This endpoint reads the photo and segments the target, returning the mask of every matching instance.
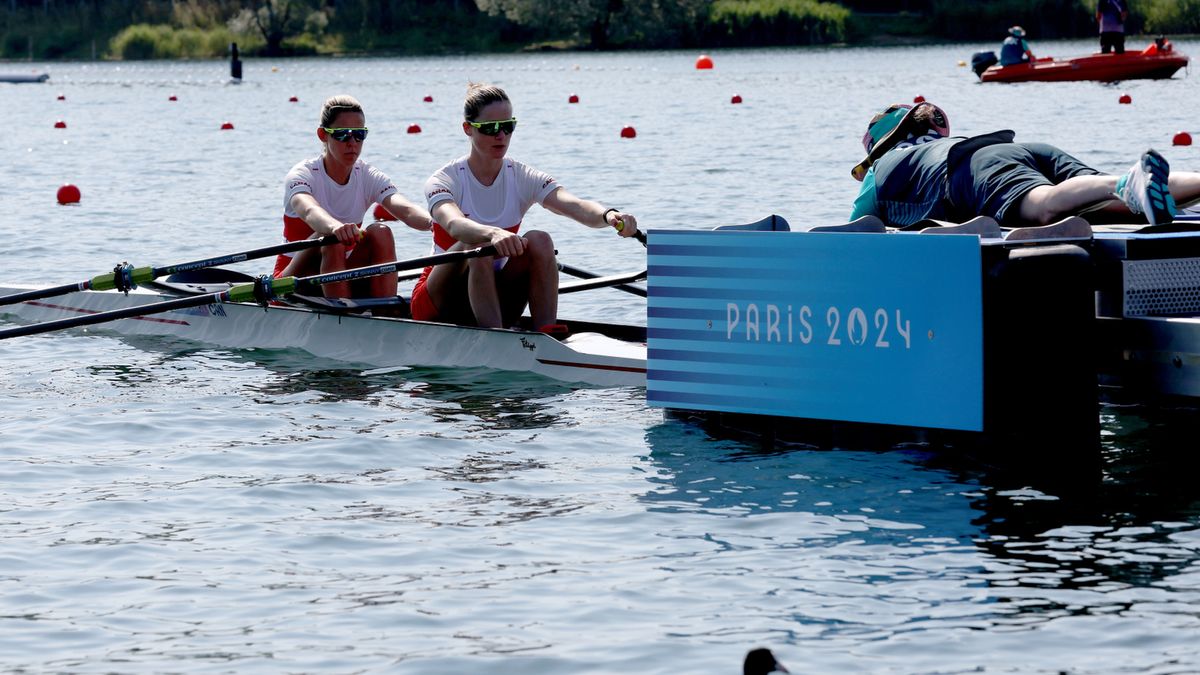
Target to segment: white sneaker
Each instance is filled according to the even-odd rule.
[[[1118,181],[1115,194],[1134,214],[1144,214],[1151,225],[1171,223],[1176,212],[1176,205],[1168,189],[1169,164],[1160,154],[1151,149],[1144,153],[1138,162]]]

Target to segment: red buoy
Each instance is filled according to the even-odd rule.
[[[299,100],[297,96],[292,96],[289,98],[289,102],[297,103]]]
[[[712,69],[714,64],[711,58],[707,55],[702,54],[696,59],[695,66],[696,69]]]
[[[67,128],[65,121],[59,120],[54,124],[54,128],[59,129],[63,129]]]
[[[743,101],[742,97],[738,94],[734,94],[731,99],[731,104],[741,104]]]
[[[1174,135],[1173,140],[1173,145],[1178,146],[1188,146],[1192,145],[1192,138],[1189,132],[1181,131]]]
[[[376,203],[373,210],[373,215],[376,220],[389,221],[397,220],[397,218],[381,204]]]
[[[918,95],[913,98],[913,103],[916,104],[922,103],[926,101],[925,97],[922,95]]]
[[[1121,104],[1131,104],[1132,100],[1131,96],[1127,93],[1123,93],[1119,98],[1118,103]]]
[[[570,94],[568,99],[568,103],[574,104],[579,103],[579,99],[578,95],[571,93],[573,94]]]
[[[220,129],[223,130],[232,130],[234,129],[234,125],[230,122],[225,122],[221,125]]]
[[[61,93],[57,95],[57,100],[61,101],[65,101],[66,99],[65,95]]]
[[[423,101],[427,103],[431,103],[433,102],[433,98],[431,95],[428,95],[424,96]]]
[[[81,192],[74,184],[64,184],[57,190],[57,201],[61,204],[65,204],[78,203],[81,198]]]
[[[421,133],[421,127],[417,124],[414,123],[409,125],[407,129],[407,133],[414,134]]]
[[[636,138],[637,133],[634,127],[630,126],[626,126],[621,129],[620,136],[623,138]]]
[[[168,101],[172,101],[173,102],[178,100],[177,96],[175,95],[171,95],[168,97]]]

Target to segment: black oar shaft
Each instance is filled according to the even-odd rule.
[[[270,288],[260,288],[258,283],[239,284],[226,291],[164,301],[22,326],[0,329],[0,339],[24,336],[130,318],[220,302],[240,302],[257,300],[264,303],[271,297],[292,293],[299,281],[321,284],[350,279],[355,279],[478,257],[495,255],[495,249],[492,245],[474,249],[456,251],[414,259],[313,276],[300,279],[291,276],[261,282]]]
[[[317,239],[309,239],[178,264],[160,267],[142,267],[128,270],[128,280],[133,287],[171,274],[246,261],[336,243],[338,238],[333,234]],[[76,291],[91,290],[103,291],[122,287],[117,278],[119,272],[115,270],[84,281],[49,288],[32,290],[0,297],[0,306],[52,297]]]
[[[614,287],[643,297],[647,297],[647,290],[626,284],[630,282],[640,281],[646,279],[647,271],[609,276],[604,277],[596,276],[584,278],[580,281],[570,282],[559,287],[560,294],[589,290],[597,288]]]
[[[71,284],[66,284],[52,288],[31,290],[0,297],[0,305],[12,304],[61,295],[72,292],[90,289],[90,282],[78,282]]]
[[[587,286],[586,288],[571,286],[570,290],[585,290],[587,289],[608,286],[642,297],[646,297],[647,293],[645,289],[624,283],[607,283],[597,285]],[[563,273],[582,279],[588,280],[601,278],[598,274],[591,272],[565,264],[559,262],[558,267]],[[630,279],[631,282],[637,279]]]
[[[10,338],[90,325],[127,318],[220,302],[225,292],[194,296],[140,306],[136,306],[33,324],[0,329],[0,339]]]
[[[337,243],[338,239],[336,235],[331,234],[318,239],[308,239],[221,256],[166,266],[152,268],[153,278],[157,278],[176,273],[232,264],[265,257],[303,250],[309,248]]]

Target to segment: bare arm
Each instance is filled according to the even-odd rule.
[[[432,229],[432,218],[430,213],[423,208],[412,203],[398,193],[393,193],[384,199],[383,205],[387,211],[413,229],[421,231],[427,231]]]
[[[353,223],[343,223],[337,220],[325,210],[311,194],[305,193],[297,193],[291,197],[291,209],[315,232],[320,235],[335,234],[342,245],[354,245],[362,235],[359,227]]]
[[[497,254],[504,257],[521,255],[525,249],[525,240],[518,235],[501,228],[484,225],[465,216],[457,204],[450,200],[443,200],[434,205],[432,210],[434,219],[455,239],[468,245],[483,245],[490,244],[496,247]]]
[[[554,213],[568,217],[592,228],[617,227],[621,237],[634,236],[637,232],[637,220],[633,215],[616,209],[607,208],[592,200],[581,199],[560,186],[543,200],[543,206]]]

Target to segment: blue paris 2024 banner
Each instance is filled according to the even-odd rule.
[[[659,407],[977,431],[982,431],[983,391],[981,255],[978,237],[893,234],[655,230],[650,234],[648,320],[648,402]]]

